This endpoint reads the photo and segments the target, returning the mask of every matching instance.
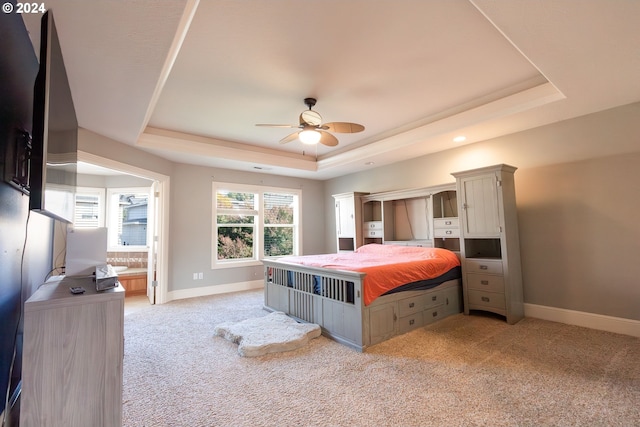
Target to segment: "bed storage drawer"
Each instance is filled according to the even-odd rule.
[[[425,307],[425,301],[424,296],[419,296],[415,297],[402,299],[398,301],[398,309],[399,317],[403,317],[423,310]]]
[[[416,328],[424,325],[423,314],[422,310],[409,316],[399,318],[399,323],[398,327],[399,329],[399,333],[404,333],[412,330]]]
[[[503,276],[496,275],[480,274],[467,274],[466,276],[467,284],[468,288],[482,291],[495,292],[504,292],[504,280]]]
[[[506,307],[505,297],[504,293],[488,292],[476,290],[469,290],[469,296],[468,294],[469,302],[472,309],[474,305],[475,306],[482,307],[487,307],[491,308],[504,310]]]
[[[439,291],[426,295],[425,298],[424,308],[429,308],[441,305],[445,303],[445,293],[441,291]]]
[[[503,275],[502,260],[491,259],[481,258],[468,258],[464,261],[468,273],[477,273],[492,274]]]
[[[424,325],[427,325],[436,321],[445,316],[446,310],[444,306],[438,306],[423,312],[424,320]]]

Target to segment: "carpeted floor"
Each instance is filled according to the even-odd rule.
[[[497,317],[457,315],[372,347],[366,353],[359,353],[321,336],[299,350],[251,358],[240,357],[236,345],[212,333],[216,324],[268,315],[262,308],[262,290],[177,301],[159,306],[150,306],[127,315],[125,319],[125,336],[123,426],[147,426],[543,426],[640,426],[640,339],[631,337],[528,318],[511,327]]]

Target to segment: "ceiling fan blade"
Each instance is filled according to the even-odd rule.
[[[257,124],[254,126],[267,127],[286,128],[297,128],[300,126],[296,125],[277,124]]]
[[[298,139],[299,132],[295,132],[287,136],[279,141],[279,144],[285,144],[295,140]]]
[[[334,146],[338,145],[338,139],[330,133],[322,131],[319,131],[321,135],[320,143],[326,146]]]
[[[329,122],[331,123],[326,123],[321,127],[323,130],[327,130],[332,132],[343,133],[355,133],[363,131],[365,129],[362,125],[354,123],[344,122]]]

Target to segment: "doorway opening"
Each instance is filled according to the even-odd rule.
[[[111,177],[104,179],[113,187],[129,185],[116,183],[139,182],[150,191],[146,206],[148,221],[146,225],[148,232],[146,242],[146,259],[142,260],[146,266],[146,282],[142,276],[142,282],[146,284],[146,304],[162,304],[167,302],[168,254],[168,236],[169,192],[169,176],[84,152],[78,152],[78,162],[94,174]],[[145,290],[139,292],[143,297],[131,297],[139,300],[136,302],[144,302]],[[127,275],[126,270],[119,273],[124,281]],[[141,273],[140,268],[137,268],[136,272]]]

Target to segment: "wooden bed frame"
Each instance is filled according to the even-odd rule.
[[[363,351],[368,347],[414,329],[431,323],[462,311],[461,279],[450,280],[428,290],[399,292],[379,297],[365,307],[362,290],[365,273],[306,266],[271,260],[263,260],[265,284],[265,309],[272,311],[281,311],[298,320],[320,325],[324,335],[359,351]],[[319,293],[314,293],[314,286],[320,289]]]

